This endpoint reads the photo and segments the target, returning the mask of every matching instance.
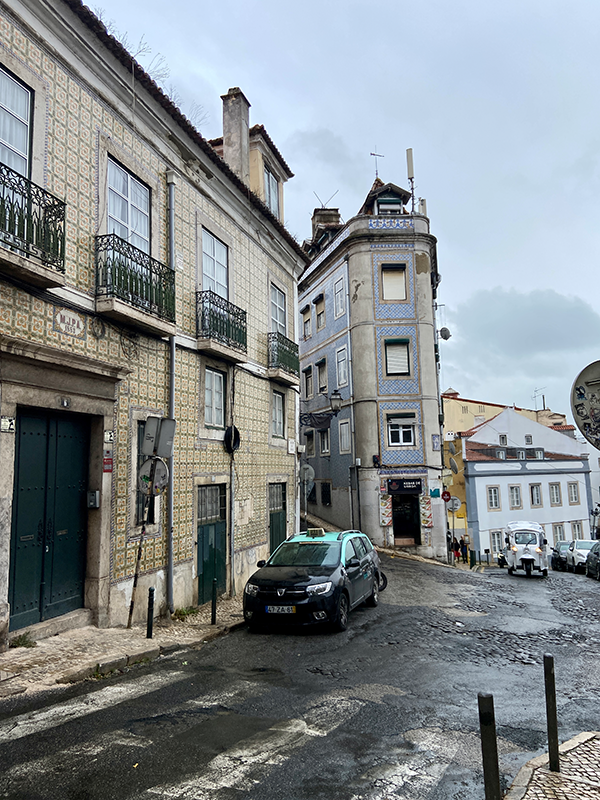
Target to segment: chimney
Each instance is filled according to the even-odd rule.
[[[312,238],[314,242],[316,231],[319,226],[341,226],[339,208],[318,208],[314,210],[312,218]]]
[[[221,96],[223,103],[223,158],[230,167],[246,185],[249,185],[250,178],[249,157],[249,112],[250,104],[244,94],[237,86],[229,89],[226,95]]]

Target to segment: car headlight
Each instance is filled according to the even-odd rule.
[[[255,584],[247,583],[245,587],[245,593],[249,595],[250,596],[256,596],[258,592],[259,587]]]
[[[307,586],[306,590],[308,595],[315,594],[326,594],[331,590],[332,586],[332,582],[325,582],[319,584]]]

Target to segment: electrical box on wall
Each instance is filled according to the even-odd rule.
[[[100,504],[100,491],[88,491],[87,496],[87,507],[90,509],[95,509],[99,508]]]

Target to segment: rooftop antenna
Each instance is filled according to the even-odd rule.
[[[413,151],[411,147],[410,148],[406,150],[408,179],[410,185],[411,193],[411,212],[414,216],[415,210],[415,202],[414,179]]]
[[[547,387],[541,387],[539,388],[534,388],[534,393],[532,396],[533,401],[534,399],[535,407],[536,412],[537,410],[537,400],[540,395],[545,389]],[[546,396],[542,395],[543,401],[543,406],[545,410],[545,397]]]
[[[315,191],[313,189],[313,192],[321,204],[321,208],[326,208],[328,203],[332,200],[339,191],[339,189],[335,191],[333,195],[331,195],[329,199],[324,204],[323,202]]]
[[[371,152],[370,155],[371,156],[375,157],[375,167],[376,167],[375,171],[375,175],[376,179],[379,177],[378,172],[378,164],[377,159],[385,157],[384,155],[375,153],[376,152]]]

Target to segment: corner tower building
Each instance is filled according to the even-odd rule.
[[[312,260],[299,284],[301,378],[304,461],[315,469],[314,484],[303,485],[302,511],[336,525],[364,530],[376,544],[409,548],[423,555],[441,558],[446,554],[445,511],[441,493],[441,445],[437,339],[434,308],[438,282],[435,238],[431,234],[423,200],[417,212],[406,211],[412,195],[406,190],[377,178],[358,214],[343,225],[337,209],[316,209],[313,216],[312,239],[304,245]],[[334,391],[342,395],[342,409],[335,415],[328,412]]]

